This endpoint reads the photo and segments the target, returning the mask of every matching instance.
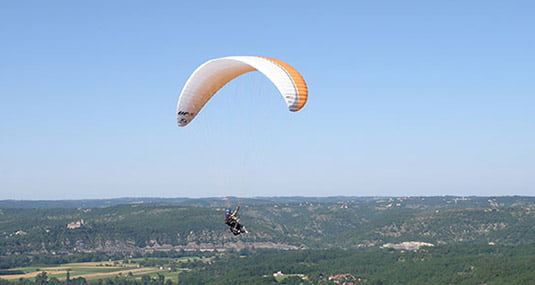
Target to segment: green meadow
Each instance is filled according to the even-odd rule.
[[[126,262],[120,261],[96,262],[68,263],[55,266],[37,266],[21,267],[3,271],[0,278],[6,280],[33,279],[42,272],[46,272],[49,278],[56,278],[59,280],[66,280],[68,275],[70,279],[82,277],[88,280],[94,280],[112,278],[116,276],[127,277],[137,279],[147,275],[152,277],[158,274],[164,275],[166,279],[170,279],[176,282],[179,272],[186,269],[166,266],[160,265],[147,266],[140,264],[147,263],[151,263],[149,259],[139,259]],[[183,262],[191,262],[197,258],[181,258],[179,259],[170,259],[164,260],[168,263],[179,264]],[[157,259],[155,263],[162,263],[163,259]]]

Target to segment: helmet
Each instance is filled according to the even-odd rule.
[[[230,209],[226,209],[226,212],[229,213],[232,211]]]

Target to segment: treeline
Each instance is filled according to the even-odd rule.
[[[391,200],[403,201],[409,206],[440,208],[453,208],[482,207],[488,205],[489,201],[495,201],[498,205],[507,207],[520,204],[527,205],[535,203],[535,197],[529,196],[434,196],[419,197],[417,196],[409,197],[368,197],[346,196],[316,197],[282,196],[280,197],[267,197],[245,198],[234,197],[216,198],[151,198],[147,197],[143,198],[88,199],[76,200],[0,200],[0,209],[26,209],[49,208],[100,208],[120,205],[139,204],[154,204],[208,207],[223,207],[240,203],[250,205],[257,206],[261,205],[307,203],[343,203],[348,202],[364,204],[385,200],[386,201]]]
[[[445,246],[424,249],[414,252],[404,252],[380,249],[368,251],[342,250],[311,250],[256,254],[245,258],[229,257],[210,265],[179,274],[182,284],[273,284],[277,282],[273,274],[280,271],[289,277],[283,281],[287,284],[333,284],[334,279],[339,278],[347,280],[364,282],[368,284],[531,284],[535,278],[535,244],[514,247],[481,245],[477,246]]]
[[[47,254],[25,255],[14,255],[4,256],[0,258],[0,269],[5,269],[30,266],[35,265],[41,266],[42,265],[56,265],[75,262],[96,262],[105,261],[111,259],[116,260],[125,258],[125,255],[117,254],[112,255],[101,252],[96,252],[94,253],[80,253],[68,255],[55,255]]]
[[[84,253],[76,253],[65,255],[37,254],[33,255],[11,255],[0,258],[0,272],[5,269],[30,266],[57,265],[69,263],[88,262],[98,262],[112,260],[128,260],[134,258],[146,258],[149,263],[150,258],[161,258],[165,260],[170,258],[193,257],[199,256],[199,252],[192,252],[169,250],[171,251],[158,251],[142,254],[138,253],[128,254],[114,253],[116,254],[110,254],[102,252]],[[202,256],[207,257],[216,255],[216,253],[206,252]],[[146,266],[151,266],[147,263],[142,263],[146,261],[141,261],[140,264]]]
[[[41,272],[33,279],[22,279],[11,281],[4,280],[0,278],[0,285],[46,285],[63,285],[67,284],[74,285],[94,284],[99,285],[170,285],[174,283],[169,279],[166,280],[164,275],[158,274],[154,277],[144,275],[138,279],[132,276],[117,276],[113,278],[101,279],[89,281],[82,277],[72,278],[67,277],[67,280],[60,280],[54,277],[48,277],[47,272]]]

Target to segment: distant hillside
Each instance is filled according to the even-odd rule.
[[[511,245],[535,242],[535,197],[449,197],[339,197],[317,198],[291,197],[266,197],[250,199],[228,198],[187,199],[131,198],[104,200],[60,201],[2,201],[0,209],[0,257],[15,254],[55,254],[79,252],[151,252],[155,250],[213,250],[274,248],[278,249],[367,248],[412,241],[426,242],[434,245],[460,243]],[[223,222],[223,210],[226,205],[239,203],[243,206],[241,212],[242,221],[252,233],[237,237],[232,236]],[[68,229],[66,224],[83,220],[83,224],[78,228]]]
[[[489,205],[489,200],[495,200],[502,206],[511,206],[517,204],[533,204],[535,197],[517,196],[484,197],[478,196],[445,196],[423,197],[368,197],[346,196],[316,197],[305,197],[295,196],[242,198],[229,196],[222,198],[163,198],[145,197],[137,198],[127,197],[123,198],[103,199],[61,200],[0,200],[0,209],[16,208],[21,209],[46,208],[88,208],[107,207],[121,205],[150,203],[167,204],[175,204],[193,206],[220,207],[238,204],[255,205],[279,203],[302,203],[306,202],[315,203],[323,203],[382,201],[392,199],[404,200],[407,203],[414,203],[429,207],[440,207],[449,206],[472,207]]]
[[[15,208],[29,209],[36,208],[79,208],[84,207],[84,208],[107,207],[128,204],[151,203],[182,203],[189,200],[188,198],[117,198],[113,199],[94,199],[72,200],[4,200],[0,200],[0,209]]]

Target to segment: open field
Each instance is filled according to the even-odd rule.
[[[1,275],[0,278],[7,280],[16,280],[20,278],[35,278],[40,273],[44,271],[50,278],[54,277],[60,280],[65,280],[68,272],[69,272],[71,278],[83,277],[88,280],[93,280],[113,277],[119,275],[126,276],[130,274],[133,276],[139,276],[160,272],[164,273],[164,270],[154,267],[141,267],[137,264],[124,264],[121,262],[89,262],[85,263],[71,263],[48,267],[25,267],[11,269],[26,272],[23,274],[5,275]]]

